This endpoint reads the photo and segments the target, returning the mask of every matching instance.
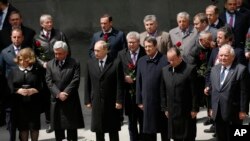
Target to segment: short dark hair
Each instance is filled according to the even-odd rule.
[[[0,0],[0,3],[7,5],[8,4],[8,0]]]
[[[113,19],[112,16],[109,15],[109,14],[105,14],[100,17],[101,18],[108,18],[109,20],[110,23]]]
[[[18,11],[12,11],[10,14],[9,18],[14,14],[18,14],[22,20],[22,16],[20,12]]]
[[[181,53],[179,49],[175,46],[171,47],[170,47],[167,52],[175,52],[178,57],[182,56],[181,55]]]
[[[144,40],[144,43],[146,41],[150,43],[154,43],[153,44],[156,48],[157,42],[157,41],[155,37],[151,36],[147,36]]]
[[[225,33],[225,38],[228,39],[230,40],[228,41],[234,41],[234,34],[231,26],[227,24],[226,25],[218,29],[217,32],[219,32],[220,31]]]

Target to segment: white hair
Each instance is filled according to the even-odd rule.
[[[54,50],[60,48],[61,48],[66,51],[68,51],[68,47],[66,43],[63,41],[56,41],[53,47]]]
[[[228,50],[231,55],[235,56],[235,52],[232,46],[228,44],[226,44],[222,45],[219,49],[219,52],[224,49]]]
[[[42,16],[41,14],[40,20],[40,24],[41,24],[46,20],[52,20],[53,22],[53,19],[51,15],[47,14],[43,14]]]

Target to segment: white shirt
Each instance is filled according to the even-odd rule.
[[[107,54],[103,59],[99,59],[99,66],[100,68],[102,64],[103,69],[104,68],[107,58]],[[101,65],[100,61],[104,61],[103,62]]]
[[[14,45],[13,45],[16,56],[21,49],[21,47],[17,47]]]
[[[223,85],[227,76],[231,66],[232,65],[228,66],[227,66],[224,73],[224,78],[221,82],[220,80],[221,84],[222,85]],[[221,74],[224,68],[224,66],[222,66],[221,69],[220,74]]]

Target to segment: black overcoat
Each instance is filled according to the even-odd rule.
[[[113,132],[121,130],[120,117],[120,110],[115,109],[115,104],[118,103],[122,104],[124,99],[123,88],[123,83],[124,77],[121,64],[118,60],[112,61],[112,59],[108,56],[102,72],[100,71],[99,66],[99,62],[96,58],[90,59],[87,63],[86,69],[85,84],[85,95],[84,99],[86,104],[92,104],[91,130],[91,131],[96,132]]]

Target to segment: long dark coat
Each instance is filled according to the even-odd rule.
[[[197,98],[198,94],[196,84],[196,79],[197,75],[196,70],[194,66],[189,65],[183,61],[180,65],[176,67],[174,74],[172,71],[172,67],[169,65],[163,68],[162,72],[161,91],[161,105],[163,112],[168,111],[169,114],[168,119],[168,132],[169,138],[180,139],[187,138],[188,136],[195,137],[196,135],[196,119],[191,119],[191,111],[198,112],[199,108]]]
[[[61,69],[58,64],[58,63],[59,62],[54,59],[48,62],[47,66],[46,77],[46,81],[49,89],[51,93],[51,103],[52,107],[51,116],[51,122],[52,126],[56,129],[72,129],[83,128],[84,126],[83,116],[82,114],[80,101],[78,91],[78,89],[80,81],[80,66],[79,62],[72,58],[68,57],[63,65]],[[68,94],[68,98],[64,101],[59,100],[59,99],[55,96],[61,92],[65,92]]]
[[[158,53],[154,59],[150,60],[148,56],[145,56],[141,58],[138,62],[137,68],[136,87],[136,103],[139,104],[143,104],[144,108],[143,113],[143,132],[146,133],[156,133],[162,131],[167,128],[167,118],[163,115],[165,114],[161,111],[160,102],[160,90],[161,72],[162,68],[167,65],[167,61],[166,56],[164,56],[160,53],[158,51]]]
[[[136,103],[136,98],[135,93],[132,93],[132,94],[128,91],[131,90],[133,88],[135,91],[136,87],[136,82],[135,80],[133,84],[129,84],[125,82],[124,81],[125,87],[124,89],[125,93],[125,99],[124,104],[125,114],[127,115],[134,111],[141,111],[139,108]],[[131,55],[130,52],[128,48],[126,48],[119,52],[118,57],[119,61],[121,61],[123,67],[123,71],[125,75],[127,75],[132,72],[131,71],[127,65],[132,63]],[[138,61],[142,56],[146,55],[144,48],[141,45],[140,48],[138,55],[137,60],[138,63]],[[136,78],[136,72],[137,64],[136,62],[135,67],[135,72],[134,74]],[[138,110],[135,109],[137,109],[138,107]]]
[[[123,85],[124,77],[121,64],[118,60],[112,61],[110,57],[108,57],[105,64],[102,72],[100,71],[99,66],[99,61],[96,59],[90,59],[87,63],[86,69],[85,84],[85,104],[92,104],[92,112],[91,127],[91,131],[96,132],[112,132],[121,130],[120,117],[120,110],[115,109],[115,103],[119,103],[122,104],[124,99],[123,90]]]

